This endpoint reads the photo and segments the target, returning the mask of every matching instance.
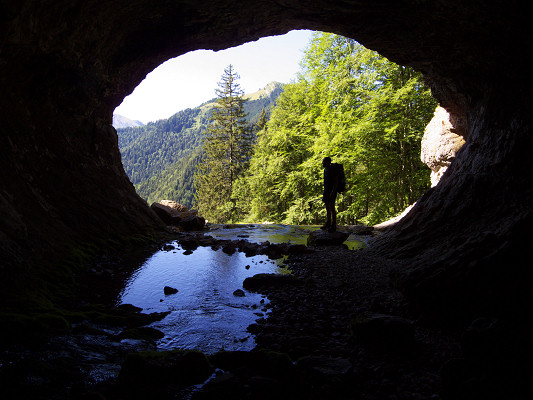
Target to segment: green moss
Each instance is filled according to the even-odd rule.
[[[64,334],[68,333],[71,327],[67,320],[60,315],[56,314],[48,313],[36,315],[34,319],[35,323],[35,327],[42,333],[49,334]]]

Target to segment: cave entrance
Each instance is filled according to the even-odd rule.
[[[274,99],[280,92],[281,85],[295,80],[304,47],[308,44],[313,31],[297,30],[283,35],[262,38],[257,41],[215,52],[208,50],[197,50],[166,61],[149,74],[137,87],[114,111],[113,124],[118,131],[124,169],[141,197],[150,203],[168,198],[176,200],[190,208],[194,203],[192,174],[197,163],[201,133],[210,119],[208,113],[216,97],[215,92],[225,68],[231,63],[240,77],[238,83],[253,105],[253,109],[246,110],[256,121],[263,107],[270,108]]]
[[[409,68],[394,64],[350,39],[324,33],[322,39],[311,41],[312,31],[293,31],[286,35],[263,39],[220,52],[196,51],[168,61],[153,71],[115,111],[114,123],[119,133],[119,141],[125,170],[138,192],[149,204],[167,199],[176,201],[190,208],[194,205],[193,175],[199,158],[200,131],[210,122],[206,111],[225,67],[232,63],[241,78],[241,86],[251,102],[266,94],[271,97],[263,108],[272,106],[282,89],[273,94],[277,89],[273,82],[293,83],[297,73],[308,75],[303,79],[311,82],[303,90],[317,92],[301,100],[308,103],[317,102],[302,112],[301,119],[312,118],[314,126],[284,127],[290,130],[302,132],[273,139],[281,143],[272,147],[273,153],[285,145],[298,153],[296,159],[315,159],[313,167],[301,168],[307,176],[321,176],[320,160],[325,155],[332,155],[334,160],[347,166],[349,179],[358,190],[342,194],[339,204],[339,222],[343,224],[376,224],[401,211],[414,202],[429,186],[428,171],[420,172],[420,138],[435,109],[436,102],[429,94],[429,89],[419,88],[407,95],[397,93],[409,87],[422,86],[421,75]],[[275,217],[276,221],[294,224],[318,224],[323,218],[322,202],[312,202],[310,196],[315,197],[320,191],[318,182],[307,179],[292,195],[292,203]],[[400,117],[391,117],[383,126],[368,126],[368,120],[377,119],[375,113],[379,109],[381,114],[410,114],[408,122],[402,122]],[[369,157],[364,162],[354,161],[360,152],[379,152],[386,148],[387,158]],[[392,181],[402,181],[393,189],[377,185],[373,174]],[[273,219],[256,208],[248,213],[255,222]],[[367,94],[385,85],[384,80],[395,80],[373,100]],[[305,57],[300,50],[309,45],[305,71],[299,61]],[[381,165],[381,172],[364,173],[370,164]],[[311,155],[301,147],[318,147],[322,150],[319,154]],[[300,171],[287,170],[288,185]],[[261,106],[255,106],[251,119],[257,119]],[[319,99],[312,99],[319,92],[328,93]],[[367,122],[353,125],[355,117]],[[406,175],[407,171],[417,170],[417,174]],[[320,118],[314,108],[322,108]],[[124,123],[143,127],[124,127]],[[377,198],[388,195],[386,202]],[[133,118],[121,119],[120,114]],[[360,61],[365,57],[370,57],[370,61]],[[287,113],[286,120],[295,117]]]

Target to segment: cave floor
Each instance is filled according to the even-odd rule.
[[[287,261],[295,276],[302,280],[304,284],[287,287],[271,287],[263,290],[271,300],[272,310],[269,318],[252,327],[257,336],[258,346],[286,353],[294,359],[311,355],[320,358],[349,360],[352,367],[348,381],[347,398],[372,398],[422,399],[437,398],[441,385],[440,370],[445,362],[460,355],[459,335],[452,331],[448,332],[419,320],[412,314],[402,293],[395,289],[390,278],[390,273],[403,266],[395,262],[374,255],[371,251],[363,250],[352,251],[339,246],[318,247],[307,253],[291,256]],[[357,322],[377,318],[385,321],[399,319],[414,329],[413,342],[396,341],[394,328],[386,332],[370,329],[371,339],[357,338]]]
[[[396,399],[438,399],[441,388],[440,368],[449,360],[460,356],[459,335],[430,326],[412,315],[401,292],[395,289],[390,278],[391,272],[403,265],[374,255],[370,250],[351,250],[342,246],[324,246],[291,255],[285,261],[297,279],[258,289],[270,299],[268,318],[259,320],[247,329],[256,336],[257,349],[288,355],[296,367],[289,375],[280,377],[279,371],[268,377],[257,376],[250,367],[217,373],[217,377],[206,392],[201,389],[185,394],[167,393],[158,398],[185,398],[200,399],[223,398],[281,398]],[[115,383],[126,353],[156,349],[153,341],[118,343],[110,337],[120,332],[102,334],[101,325],[94,331],[84,325],[70,336],[53,338],[46,343],[15,348],[3,353],[0,365],[0,378],[6,385],[15,384],[7,393],[23,399],[26,392],[33,398],[100,398],[117,399],[128,398]],[[357,334],[358,324],[373,318],[384,321],[387,327],[371,327],[364,338]],[[403,337],[406,325],[410,329],[407,340]],[[396,320],[402,321],[398,331],[393,324]],[[387,328],[388,321],[392,321],[392,329]]]

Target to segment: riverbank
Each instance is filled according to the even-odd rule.
[[[68,324],[57,334],[50,333],[30,342],[21,342],[3,351],[0,363],[1,392],[8,395],[1,398],[64,399],[130,399],[150,397],[156,399],[272,399],[418,399],[456,398],[452,395],[441,396],[468,377],[456,376],[464,369],[456,360],[464,360],[458,333],[433,327],[412,313],[404,296],[394,285],[394,271],[403,265],[377,256],[370,249],[350,250],[344,246],[263,245],[240,240],[215,239],[203,233],[177,234],[171,238],[190,251],[200,246],[219,248],[228,254],[237,251],[249,254],[267,254],[273,257],[289,256],[284,261],[293,273],[289,278],[257,280],[253,288],[270,299],[268,317],[249,326],[248,331],[254,335],[257,345],[251,352],[222,352],[207,357],[199,353],[183,351],[156,352],[157,331],[142,328],[147,322],[138,321],[138,310],[129,308],[118,310],[109,306],[96,306],[96,302],[109,303],[116,294],[117,286],[151,251],[141,251],[139,258],[129,254],[119,259],[101,260],[86,272],[80,294],[86,298],[85,311],[63,315]],[[191,369],[200,373],[191,375]]]
[[[448,360],[460,356],[459,334],[426,326],[412,315],[402,294],[394,286],[391,275],[401,265],[373,255],[369,250],[350,251],[340,246],[315,248],[308,253],[291,256],[286,262],[302,284],[285,287],[271,287],[260,290],[271,299],[272,311],[267,321],[251,327],[257,337],[258,346],[285,353],[295,360],[304,357],[314,357],[342,362],[351,367],[338,377],[343,384],[336,389],[326,385],[316,398],[326,398],[331,390],[339,390],[345,398],[379,399],[437,399],[442,387],[440,370]]]

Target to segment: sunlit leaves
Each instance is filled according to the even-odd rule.
[[[341,223],[376,223],[397,213],[420,196],[429,184],[429,172],[419,159],[421,137],[425,126],[431,117],[436,104],[423,84],[421,75],[409,68],[394,64],[350,39],[327,33],[315,33],[305,53],[298,82],[287,86],[277,102],[270,119],[256,146],[247,176],[240,184],[248,186],[248,194],[252,199],[248,208],[243,208],[248,220],[268,220],[289,223],[318,223],[323,216],[322,202],[311,202],[322,194],[322,170],[320,163],[325,155],[344,165],[347,177],[348,190],[339,196],[337,204]]]

